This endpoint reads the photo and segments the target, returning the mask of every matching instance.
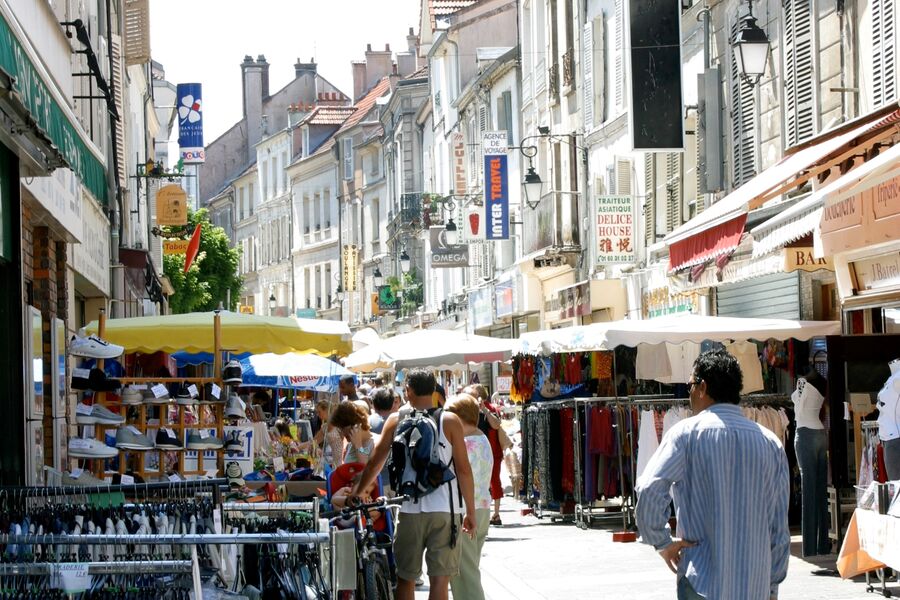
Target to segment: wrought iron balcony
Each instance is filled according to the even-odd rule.
[[[563,74],[563,85],[567,87],[572,87],[575,83],[574,49],[570,48],[564,53],[562,58]]]
[[[423,193],[420,192],[401,194],[399,211],[391,211],[388,216],[387,230],[389,238],[393,238],[403,231],[417,231],[423,227]]]
[[[548,80],[550,91],[551,97],[558,97],[559,91],[559,63],[554,63],[549,67],[548,72]]]

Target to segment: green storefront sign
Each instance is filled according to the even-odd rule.
[[[0,14],[0,68],[14,79],[13,89],[19,96],[39,128],[53,143],[69,166],[93,195],[105,206],[107,200],[107,187],[105,166],[90,151],[78,132],[76,125],[69,121],[64,112],[52,95],[10,27],[4,16]]]

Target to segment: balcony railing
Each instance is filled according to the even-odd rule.
[[[388,216],[388,220],[387,229],[389,238],[393,238],[403,230],[411,231],[416,230],[422,227],[423,219],[423,194],[420,192],[401,194],[399,211],[395,212],[391,211]]]
[[[575,79],[574,50],[570,47],[564,54],[562,58],[563,74],[563,85],[567,87],[574,87]]]
[[[559,94],[559,63],[555,63],[548,68],[548,81],[551,97],[557,98]]]

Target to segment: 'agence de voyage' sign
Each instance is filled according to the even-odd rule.
[[[504,240],[509,239],[509,202],[507,148],[508,148],[507,131],[485,131],[482,135],[482,144],[484,156],[484,174],[485,178],[484,191],[485,195],[486,239],[491,240]]]

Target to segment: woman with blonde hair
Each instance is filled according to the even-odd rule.
[[[477,527],[474,538],[464,535],[459,538],[461,549],[459,574],[451,578],[450,585],[453,597],[468,600],[484,600],[484,595],[480,574],[480,557],[490,524],[491,502],[490,486],[494,460],[491,445],[484,433],[478,427],[480,411],[479,404],[474,397],[468,394],[460,394],[450,398],[444,405],[444,410],[456,414],[463,423],[466,448],[473,475]]]
[[[327,400],[320,400],[316,405],[315,410],[321,422],[321,426],[314,438],[315,442],[322,448],[322,457],[323,463],[320,472],[331,471],[343,464],[344,444],[343,437],[339,429],[333,426],[329,422],[329,415],[332,404]]]

